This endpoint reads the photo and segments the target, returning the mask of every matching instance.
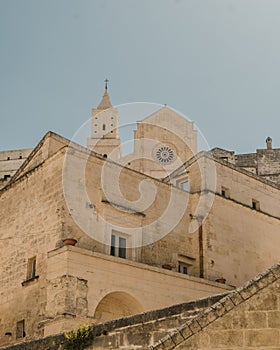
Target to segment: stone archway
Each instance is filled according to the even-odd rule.
[[[102,322],[127,316],[143,312],[143,308],[139,302],[133,297],[129,294],[125,292],[111,292],[104,297],[99,303],[96,308],[94,315],[94,317],[98,322]]]

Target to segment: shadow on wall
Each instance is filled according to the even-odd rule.
[[[99,303],[95,311],[94,318],[99,322],[103,322],[115,319],[124,317],[143,312],[144,310],[141,304],[133,297],[127,293],[123,292],[113,292],[106,295]]]

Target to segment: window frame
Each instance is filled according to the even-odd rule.
[[[256,200],[257,199],[252,199],[252,209],[258,211],[260,211],[260,201]]]
[[[28,258],[27,264],[26,279],[21,283],[23,287],[24,286],[27,285],[33,281],[37,280],[39,277],[40,276],[36,274],[37,262],[37,258],[38,257],[34,256],[30,258]]]
[[[185,275],[190,275],[190,269],[192,266],[192,264],[187,263],[183,261],[179,260],[178,263],[178,272]]]
[[[230,189],[224,186],[221,186],[221,196],[224,198],[228,198],[229,200],[230,196]]]
[[[27,271],[26,280],[31,280],[35,278],[36,276],[36,256],[32,256],[34,257],[29,258],[27,264]]]
[[[125,259],[128,259],[129,239],[130,238],[126,235],[125,234],[114,231],[112,231],[110,241],[110,255],[113,256]]]
[[[21,339],[26,337],[25,326],[25,320],[23,319],[24,320],[17,321],[16,326],[16,339]]]
[[[189,193],[190,189],[190,185],[189,176],[184,175],[184,177],[182,177],[176,180],[175,185],[185,192]]]

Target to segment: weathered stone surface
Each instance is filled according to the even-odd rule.
[[[179,327],[178,330],[174,330],[178,324],[183,324],[187,321],[186,314],[187,311],[203,310],[203,308],[208,306],[220,299],[222,295],[219,296],[212,297],[188,303],[181,304],[170,307],[120,319],[97,325],[92,327],[93,343],[94,349],[105,348],[118,349],[119,346],[141,348],[145,349],[148,345],[153,344],[160,340],[171,331],[172,333],[165,342],[160,346],[169,346],[181,343],[180,342],[194,333],[187,327]],[[46,342],[36,341],[31,344],[24,344],[26,350],[33,350],[32,346],[39,350],[45,350],[42,344],[46,344]],[[73,285],[80,282],[84,287],[87,283],[85,280],[79,281],[70,276],[63,276],[64,281]],[[58,335],[59,336],[47,338],[52,341],[61,343],[64,339],[64,336]],[[18,348],[11,347],[10,350],[18,350]]]
[[[185,339],[182,334],[179,330],[177,330],[169,336],[171,337],[171,338],[175,345],[176,343],[176,345],[179,344]]]
[[[171,262],[177,271],[178,256],[173,256],[179,246],[181,255],[191,256],[196,245],[196,239],[186,237],[185,228],[190,219],[188,214],[170,236],[156,243],[152,248],[146,247],[140,252],[128,252],[128,260],[110,256],[109,246],[101,244],[87,235],[75,222],[73,209],[67,207],[64,196],[63,179],[64,159],[68,140],[49,132],[33,151],[31,157],[17,173],[11,184],[0,192],[0,235],[5,254],[0,256],[0,261],[3,272],[0,277],[1,316],[0,327],[0,346],[16,342],[16,322],[25,320],[25,341],[72,329],[79,325],[96,323],[98,316],[104,317],[101,321],[137,313],[228,291],[230,287],[187,275],[177,273],[161,268],[164,263]],[[155,183],[159,190],[156,204],[146,213],[140,216],[136,214],[116,214],[116,208],[101,201],[103,194],[99,185],[104,158],[88,153],[78,145],[70,155],[75,160],[90,157],[89,177],[91,181],[90,196],[93,223],[89,224],[90,229],[104,238],[104,233],[110,227],[98,216],[104,213],[123,224],[127,219],[129,223],[145,220],[151,221],[165,210],[165,199],[170,191],[170,185],[157,181]],[[124,193],[134,201],[135,190],[146,176],[125,168],[122,183]],[[36,257],[36,276],[26,282],[28,259]],[[70,236],[79,241],[74,249],[64,246],[62,240]],[[79,193],[81,182],[77,181],[73,183],[73,193]],[[194,272],[198,270],[198,261],[193,258]],[[81,211],[88,204],[78,200]],[[181,197],[189,195],[177,190]],[[160,289],[164,280],[167,288]],[[146,283],[141,282],[144,272]],[[79,168],[75,163],[75,171]]]
[[[175,349],[193,349],[198,350],[223,349],[245,350],[252,349],[257,350],[272,349],[278,349],[280,342],[279,333],[280,335],[280,317],[278,305],[278,297],[280,292],[277,280],[271,284],[271,278],[270,270],[250,282],[250,286],[259,283],[260,277],[265,283],[266,287],[260,289],[253,295],[237,305],[227,312],[224,308],[224,314],[223,314],[207,326],[197,333],[192,335],[178,345]],[[233,293],[221,300],[218,304],[224,304],[227,298],[231,299]],[[248,290],[248,283],[243,288]],[[280,267],[274,266],[272,270]],[[242,293],[242,287],[238,291]],[[205,309],[205,313],[210,312]],[[212,311],[215,312],[215,306]],[[156,345],[153,349],[157,349]]]
[[[22,149],[18,150],[0,151],[0,189],[6,185],[8,184],[12,177],[24,162],[30,154],[32,150],[33,149]]]
[[[260,330],[246,330],[244,333],[244,344],[245,346],[254,347],[252,346],[259,347],[264,346],[264,347],[268,346],[272,346],[279,345],[279,330],[277,329],[262,329]]]
[[[72,329],[81,324],[91,324],[121,317],[118,321],[95,326],[92,330],[99,348],[142,347],[170,333],[164,342],[167,348],[188,339],[195,339],[203,334],[192,346],[211,347],[239,347],[241,343],[233,344],[239,331],[242,342],[259,339],[262,343],[261,329],[276,330],[278,322],[275,318],[280,305],[279,293],[273,282],[280,277],[279,267],[273,268],[220,302],[205,314],[196,318],[196,313],[214,304],[208,300],[204,306],[199,302],[192,308],[177,306],[177,312],[172,308],[148,313],[149,310],[225,292],[243,284],[261,270],[277,262],[279,258],[280,230],[279,214],[280,200],[279,186],[266,180],[270,178],[277,182],[279,167],[279,150],[258,150],[256,156],[248,155],[235,158],[234,153],[216,149],[216,156],[225,158],[221,161],[205,151],[196,155],[196,133],[191,122],[187,122],[165,106],[149,119],[165,123],[165,130],[141,122],[135,135],[140,138],[151,137],[158,144],[168,141],[181,158],[183,164],[170,178],[160,179],[164,174],[158,162],[152,165],[142,159],[132,164],[130,169],[77,145],[68,148],[69,141],[52,133],[47,134],[26,159],[6,159],[7,154],[0,152],[0,171],[8,171],[7,165],[21,166],[10,181],[0,183],[0,239],[1,249],[0,264],[2,271],[0,278],[0,346],[34,339]],[[111,255],[111,234],[127,239],[126,260]],[[201,219],[195,212],[202,196],[212,204],[203,208],[207,213],[201,226],[190,235],[190,224]],[[112,138],[102,137],[99,147],[101,153],[118,146],[117,132],[114,127]],[[156,190],[154,202],[144,205],[140,204],[143,194],[145,200],[150,198],[152,191],[146,189],[147,184]],[[170,131],[174,125],[190,143],[189,148]],[[160,236],[184,206],[184,212],[175,221],[166,235]],[[63,246],[63,238],[74,238],[77,242],[75,247]],[[216,176],[201,176],[212,163]],[[136,153],[140,154],[146,142],[135,142]],[[107,184],[114,201],[108,199],[103,184]],[[67,149],[71,165],[69,170],[64,160]],[[92,128],[99,133],[104,123],[99,122]],[[141,312],[145,313],[129,320],[126,316]],[[117,123],[117,116],[110,113],[110,122]],[[105,163],[109,169],[108,178],[104,174]],[[119,173],[117,186],[111,185]],[[182,185],[189,182],[188,193]],[[271,295],[265,292],[274,285]],[[69,192],[63,186],[69,181]],[[86,160],[86,170],[80,165]],[[112,127],[107,119],[104,125]],[[217,337],[219,330],[224,337]],[[251,331],[257,331],[255,339]],[[86,191],[86,200],[81,193]]]
[[[231,346],[238,347],[236,348],[243,346],[243,339],[242,335],[240,331],[230,330],[220,330],[218,331],[209,333],[210,343],[210,347],[215,349],[216,348],[226,347]]]
[[[234,329],[255,328],[266,328],[267,326],[267,316],[266,312],[250,311],[251,312],[247,312],[239,314],[234,315],[232,319],[233,327]]]
[[[269,328],[271,328],[280,329],[280,311],[278,310],[274,310],[276,311],[268,311],[266,315],[267,317],[267,323]]]
[[[185,339],[189,338],[192,334],[193,336],[193,332],[188,325],[185,325],[181,327],[180,326],[179,330],[183,337]]]

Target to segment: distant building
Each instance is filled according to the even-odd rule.
[[[237,154],[236,156],[234,152],[230,151],[223,150],[219,148],[216,148],[212,150],[213,155],[222,160],[226,161],[255,174],[264,179],[270,180],[280,186],[280,149],[272,148],[272,140],[269,136],[266,140],[266,149],[257,149],[256,153],[242,154]]]

